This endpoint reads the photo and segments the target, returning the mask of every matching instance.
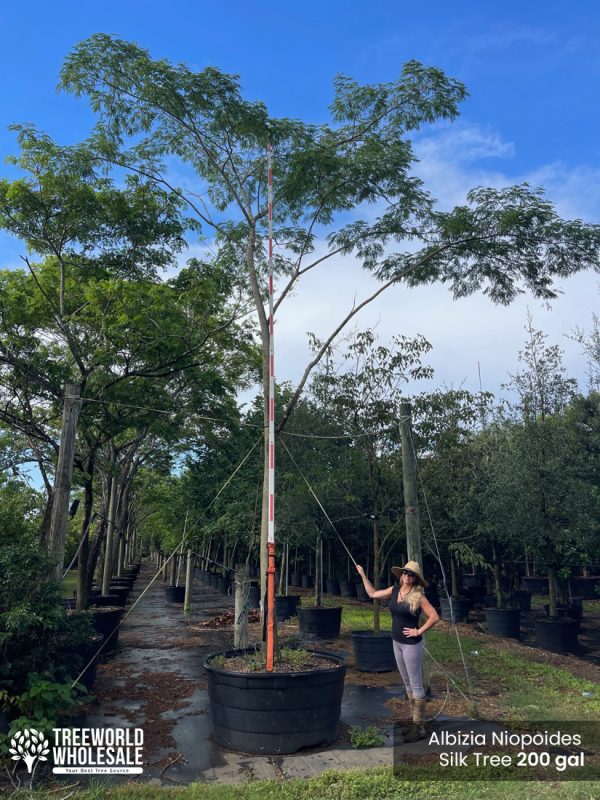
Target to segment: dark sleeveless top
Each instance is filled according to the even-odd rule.
[[[390,601],[388,607],[392,616],[392,639],[403,644],[416,644],[422,640],[422,636],[412,637],[405,637],[402,632],[404,628],[419,628],[419,623],[420,611],[416,614],[411,613],[409,603],[405,601],[397,602],[398,597],[399,587],[397,583],[393,589]]]

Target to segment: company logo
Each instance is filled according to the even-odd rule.
[[[53,764],[52,773],[57,774],[100,774],[104,775],[119,774],[141,774],[143,770],[143,753],[144,733],[142,728],[53,728],[54,744],[52,748],[43,733],[34,729],[19,730],[10,741],[10,752],[12,760],[25,762],[28,773],[32,774],[37,761],[47,761],[50,753]]]
[[[53,731],[55,739],[53,750],[53,774],[141,774],[143,770],[143,751],[144,733],[142,728],[55,728]]]
[[[47,761],[47,756],[49,752],[49,743],[42,732],[32,729],[26,729],[23,731],[18,731],[11,740],[9,751],[11,755],[11,759],[17,761],[23,760],[26,765],[28,773],[31,774],[36,761]]]

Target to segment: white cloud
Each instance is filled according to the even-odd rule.
[[[545,28],[525,25],[498,25],[492,27],[489,31],[470,37],[467,45],[469,49],[486,52],[502,52],[519,45],[538,46],[544,47],[557,44],[558,36],[555,32]]]
[[[478,362],[481,368],[483,388],[499,394],[501,385],[517,367],[517,356],[525,337],[524,327],[528,309],[532,312],[536,326],[548,333],[550,342],[557,343],[564,349],[566,370],[585,384],[585,363],[579,347],[566,337],[576,326],[588,327],[598,304],[598,275],[586,272],[565,280],[560,287],[562,294],[549,306],[524,295],[508,307],[496,306],[480,294],[454,302],[447,288],[439,285],[415,288],[393,287],[357,316],[353,324],[363,328],[376,326],[383,342],[400,333],[411,336],[422,333],[434,346],[428,360],[436,370],[434,385],[463,386],[472,390],[478,389]],[[563,164],[544,165],[526,174],[511,174],[510,168],[515,146],[503,141],[499,133],[470,124],[443,129],[418,142],[416,149],[421,161],[416,171],[444,208],[465,202],[466,192],[474,186],[504,186],[525,181],[534,186],[543,185],[563,216],[595,220],[600,210],[600,171],[582,166],[570,170]],[[338,257],[305,276],[295,295],[282,304],[276,324],[276,368],[278,380],[298,381],[309,358],[306,332],[311,331],[323,339],[353,306],[371,293],[377,284],[354,259]],[[482,167],[481,159],[504,159],[505,170]]]

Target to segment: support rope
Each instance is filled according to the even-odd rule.
[[[130,607],[123,615],[118,624],[109,636],[105,639],[92,657],[72,683],[71,688],[75,686],[102,651],[112,637],[131,613],[168,564],[178,552],[181,546],[179,543],[173,551]],[[209,510],[247,460],[263,438],[261,433],[261,436],[254,444],[222,486],[205,509],[204,513]],[[184,539],[188,539],[193,529],[198,523],[200,519],[200,514],[193,526],[189,526]]]
[[[429,522],[436,550],[435,554],[429,545],[428,546],[438,563],[441,571],[443,587],[449,600],[450,609],[451,623],[454,629],[460,654],[464,669],[471,703],[473,700],[473,689],[460,637],[456,623],[451,596],[448,590],[445,572],[439,549],[425,487],[415,449],[412,434],[411,426],[408,426],[410,443],[417,469]]]
[[[452,677],[441,665],[424,644],[424,650],[441,671],[453,684],[467,702],[473,703],[472,692],[472,686],[458,631],[455,623],[453,621],[453,625],[456,633],[460,653],[464,666],[470,697],[467,697],[457,683]],[[337,536],[355,567],[357,563],[326,511],[323,505],[291,453],[283,441],[281,443],[287,452],[300,475],[306,484],[310,492],[324,514]],[[440,566],[442,566],[442,574],[444,577],[443,567],[440,560]]]

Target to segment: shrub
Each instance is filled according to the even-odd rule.
[[[378,747],[384,745],[384,738],[382,732],[375,726],[369,726],[365,728],[361,728],[357,726],[351,726],[348,731],[352,746],[356,749],[370,747]]]

